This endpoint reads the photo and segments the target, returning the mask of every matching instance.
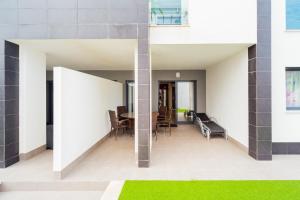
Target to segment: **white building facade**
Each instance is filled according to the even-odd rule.
[[[0,90],[1,103],[0,150],[0,166],[4,168],[18,162],[20,155],[32,152],[44,145],[46,128],[46,122],[41,126],[36,126],[29,118],[45,121],[45,111],[38,112],[38,108],[43,109],[45,98],[45,78],[36,77],[46,72],[46,52],[40,54],[25,50],[29,43],[35,42],[48,47],[58,41],[66,40],[62,44],[68,45],[66,41],[89,40],[92,44],[86,48],[96,53],[96,40],[102,40],[99,44],[108,49],[113,46],[121,48],[126,46],[132,55],[122,57],[121,53],[112,52],[116,59],[102,59],[106,62],[116,63],[117,59],[126,62],[128,57],[132,60],[135,84],[135,149],[138,167],[149,167],[151,158],[151,112],[156,109],[156,100],[152,100],[153,70],[205,70],[205,100],[194,109],[198,112],[206,112],[217,119],[226,129],[230,138],[247,148],[250,156],[257,160],[272,160],[272,154],[300,154],[300,128],[298,124],[300,117],[300,59],[298,55],[300,40],[300,0],[242,0],[229,0],[225,1],[211,0],[140,0],[126,0],[122,1],[112,0],[70,0],[66,1],[52,0],[0,0],[0,62],[2,82]],[[70,137],[66,135],[54,138],[54,148],[55,171],[61,172],[108,133],[104,132],[99,138],[96,134],[83,145],[81,150],[64,147],[72,144],[59,139]],[[54,127],[54,131],[63,135],[62,126]],[[63,116],[58,116],[53,122],[61,125]],[[123,94],[119,94],[115,105],[122,103]],[[116,85],[117,90],[122,90],[122,86]],[[44,68],[36,70],[37,65]],[[75,140],[79,144],[84,140]],[[105,131],[110,128],[105,124]],[[38,93],[41,98],[34,97]]]

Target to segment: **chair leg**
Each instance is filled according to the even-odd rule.
[[[115,133],[115,140],[117,140],[118,130],[118,128],[116,128]]]
[[[158,137],[157,134],[157,130],[155,130],[156,142]]]
[[[109,138],[110,136],[111,138],[112,134],[113,129],[111,125],[111,130],[109,134]]]

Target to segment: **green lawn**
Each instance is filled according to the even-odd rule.
[[[300,181],[126,181],[121,193],[119,200],[300,200]]]
[[[177,111],[177,113],[181,113],[188,112],[188,109],[184,108],[178,108]]]

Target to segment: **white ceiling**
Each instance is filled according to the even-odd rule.
[[[134,51],[136,44],[136,40],[14,40],[13,42],[32,48],[47,54],[47,65],[48,69],[52,69],[53,66],[62,66],[80,70],[134,70]],[[152,56],[152,68],[156,70],[164,69],[167,70],[178,69],[182,70],[195,69],[204,69],[214,64],[218,63],[231,56],[236,54],[250,45],[244,44],[237,44],[233,45],[227,44],[195,44],[191,45],[151,45]]]
[[[172,69],[204,69],[220,62],[227,58],[236,54],[250,45],[242,45],[234,44],[236,45],[216,44],[208,44],[206,45],[154,45],[150,48],[152,48],[152,64],[154,69],[158,69],[162,68],[171,70]]]
[[[77,69],[96,70],[100,69],[105,70],[114,70],[133,69],[134,63],[134,51],[136,44],[136,40],[16,40],[12,41],[22,45],[46,53],[47,63],[47,68],[51,69],[55,66],[62,66]]]

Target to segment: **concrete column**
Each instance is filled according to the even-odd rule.
[[[138,27],[138,38],[137,47],[135,55],[136,62],[135,69],[136,102],[135,107],[136,119],[135,123],[136,139],[136,148],[138,164],[139,167],[149,167],[150,163],[151,124],[151,98],[150,100],[151,92],[151,72],[149,50],[149,31],[148,24],[139,24]]]
[[[0,168],[4,168],[13,164],[19,161],[19,46],[13,43],[2,40],[0,40]]]

